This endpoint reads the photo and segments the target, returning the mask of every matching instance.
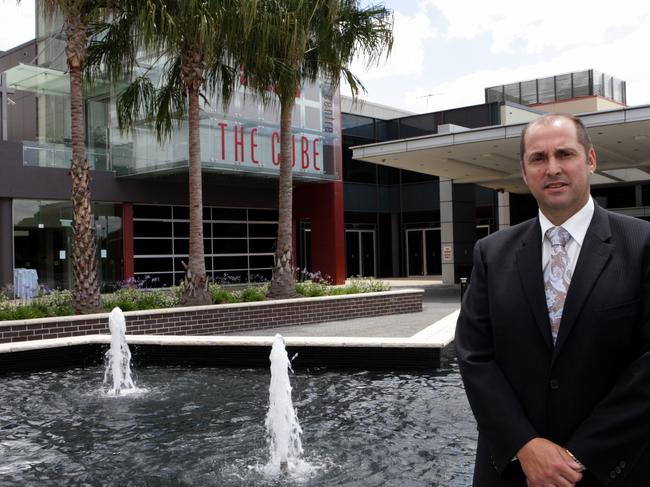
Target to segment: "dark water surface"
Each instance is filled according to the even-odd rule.
[[[94,368],[0,375],[0,486],[167,486],[186,485],[209,486],[470,486],[477,430],[463,391],[455,357],[448,356],[439,371],[427,372],[299,370],[291,376],[294,402],[303,432],[302,440],[308,469],[287,479],[270,476],[262,469],[268,459],[264,423],[268,400],[269,371],[261,369],[141,368],[135,371],[136,384],[148,392],[127,397],[106,397],[101,390],[104,368]]]

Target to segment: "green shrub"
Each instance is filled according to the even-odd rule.
[[[324,282],[314,282],[308,281],[296,283],[296,292],[305,297],[330,296],[376,292],[390,290],[390,285],[383,281],[372,278],[354,278],[345,286],[331,286]]]
[[[354,278],[350,279],[350,283],[345,287],[353,290],[352,294],[353,293],[362,293],[377,292],[386,291],[390,290],[390,286],[387,282],[383,281],[370,277],[366,277],[362,278]]]
[[[71,295],[70,291],[55,291],[47,295],[41,295],[28,302],[19,302],[12,304],[7,298],[0,298],[0,320],[20,320],[46,317],[70,315],[74,314],[74,310],[71,304]]]
[[[39,296],[32,301],[31,305],[36,306],[43,310],[47,313],[46,316],[63,316],[75,314],[75,311],[72,305],[72,293],[68,290],[57,290],[52,292],[49,294]]]
[[[127,311],[142,310],[160,308],[171,308],[178,305],[178,300],[175,292],[157,291],[148,291],[132,288],[122,288],[112,294],[103,296],[103,307],[109,311],[118,306],[123,311]]]
[[[228,291],[223,287],[215,283],[211,283],[208,285],[208,289],[214,304],[224,304],[238,302],[237,297],[232,291]]]
[[[266,300],[266,295],[268,291],[268,286],[264,285],[260,286],[251,286],[239,291],[239,295],[241,299],[241,302],[245,302],[262,301]]]
[[[305,297],[313,297],[329,295],[330,288],[331,287],[325,284],[307,281],[305,282],[300,282],[296,283],[296,292],[301,295]]]

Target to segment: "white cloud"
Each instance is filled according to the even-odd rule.
[[[494,69],[486,69],[474,72],[430,86],[419,86],[405,92],[398,105],[414,111],[426,111],[422,96],[432,92],[437,94],[430,99],[429,111],[460,107],[484,102],[484,88],[497,85],[545,77],[568,72],[590,69],[601,71],[627,81],[627,101],[629,105],[650,104],[650,71],[645,63],[635,59],[641,46],[650,45],[650,30],[638,29],[610,42],[604,42],[595,48],[589,44],[575,46],[545,60],[537,63],[527,63]]]
[[[393,29],[394,41],[390,58],[385,62],[381,62],[379,66],[373,66],[368,69],[364,60],[358,59],[352,64],[351,69],[362,81],[379,79],[394,76],[408,76],[421,73],[423,70],[425,54],[425,41],[437,35],[426,13],[421,10],[412,16],[402,14],[398,11],[394,11],[394,25]]]
[[[650,3],[636,0],[621,0],[607,4],[585,0],[546,0],[542,2],[523,2],[519,0],[497,0],[488,2],[437,0],[427,0],[428,4],[436,9],[448,22],[447,37],[472,40],[482,34],[488,34],[491,38],[491,50],[495,52],[512,51],[522,43],[527,52],[540,52],[547,48],[565,49],[582,44],[602,44],[614,31],[646,29],[650,14]]]
[[[0,3],[0,17],[1,21],[0,34],[0,50],[7,50],[35,38],[35,25],[34,12],[35,14],[34,0],[22,0],[20,4],[16,4],[16,0],[5,0]]]

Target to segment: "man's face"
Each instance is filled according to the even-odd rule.
[[[525,146],[522,167],[523,178],[545,216],[556,225],[560,225],[583,207],[588,200],[590,191],[589,178],[596,168],[596,155],[593,147],[586,155],[584,147],[577,140],[576,128],[572,120],[564,118],[552,118],[530,126],[526,133]]]

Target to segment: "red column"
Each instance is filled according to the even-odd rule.
[[[123,258],[123,275],[124,281],[134,276],[134,250],[133,209],[133,203],[122,203],[122,236]]]
[[[332,277],[335,284],[343,284],[346,278],[345,259],[345,239],[343,189],[343,184],[340,180],[335,182],[318,184],[305,184],[294,189],[294,219],[308,218],[311,220],[312,261],[312,271],[319,271]]]

